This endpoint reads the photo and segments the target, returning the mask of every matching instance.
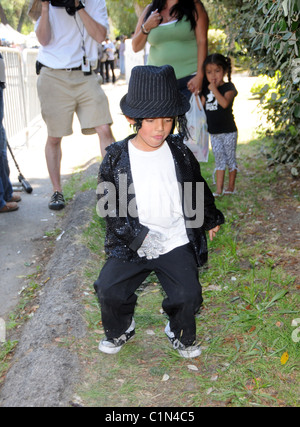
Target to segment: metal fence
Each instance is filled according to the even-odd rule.
[[[4,125],[8,140],[20,134],[23,142],[27,141],[30,124],[33,121],[40,115],[40,105],[37,93],[36,82],[37,84],[37,76],[35,70],[35,65],[38,49],[25,49],[21,52],[14,48],[10,48],[0,47],[1,53],[4,59],[6,76],[6,88],[4,91]]]

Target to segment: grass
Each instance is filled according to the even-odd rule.
[[[162,292],[156,276],[152,274],[138,292],[138,303],[135,314],[137,327],[135,339],[126,345],[118,355],[110,356],[99,353],[97,346],[103,334],[99,307],[91,285],[96,278],[104,262],[103,246],[105,231],[104,222],[94,213],[89,229],[85,231],[84,240],[93,254],[85,272],[86,300],[86,319],[89,330],[88,337],[80,343],[80,352],[85,365],[84,381],[77,391],[84,406],[193,406],[297,406],[299,393],[298,385],[299,345],[292,337],[293,330],[292,321],[299,317],[299,300],[295,276],[288,263],[296,263],[298,250],[282,244],[279,231],[270,225],[270,214],[289,203],[291,209],[297,206],[297,198],[294,193],[280,205],[276,194],[277,173],[267,170],[265,158],[260,155],[261,140],[239,146],[240,170],[238,178],[238,192],[237,196],[220,198],[215,202],[225,215],[226,223],[213,241],[209,245],[209,264],[199,273],[203,288],[204,304],[197,318],[198,337],[202,347],[202,354],[199,358],[188,360],[182,359],[169,346],[164,334],[166,319],[161,312]],[[202,172],[210,186],[214,162],[211,154],[208,164],[202,165]],[[274,200],[271,211],[267,211],[265,202]],[[287,362],[282,359],[282,354],[288,354]]]

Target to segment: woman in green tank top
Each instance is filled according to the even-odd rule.
[[[174,68],[180,90],[189,98],[192,92],[197,94],[201,91],[204,74],[203,69],[203,63],[207,55],[207,43],[208,17],[203,5],[200,0],[154,0],[144,10],[138,22],[132,41],[133,50],[137,52],[145,48],[146,42],[149,42],[150,48],[147,65],[156,65],[154,66],[170,65]]]

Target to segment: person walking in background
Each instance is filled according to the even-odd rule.
[[[215,158],[216,187],[215,198],[223,194],[230,195],[235,193],[235,183],[237,171],[236,153],[237,139],[237,129],[233,114],[233,102],[238,93],[234,85],[231,81],[231,74],[232,70],[231,59],[220,54],[216,53],[211,55],[205,60],[204,65],[205,74],[207,82],[204,86],[201,99],[204,106],[207,118],[208,130],[210,136],[212,148]],[[223,192],[226,166],[229,170],[229,181],[227,189]],[[223,81],[227,74],[228,82]]]
[[[73,134],[72,128],[73,114],[77,114],[83,134],[98,133],[102,158],[105,156],[105,148],[112,143],[114,139],[111,129],[112,120],[109,108],[108,100],[98,81],[97,76],[93,71],[97,64],[98,54],[98,43],[102,43],[106,36],[108,27],[108,19],[105,0],[89,0],[85,4],[79,0],[75,0],[75,8],[56,7],[52,6],[49,1],[42,1],[41,15],[36,24],[35,28],[37,37],[41,45],[38,55],[38,61],[40,73],[37,84],[43,118],[47,126],[48,136],[45,150],[47,165],[54,192],[49,203],[49,209],[59,210],[64,208],[65,202],[62,192],[60,177],[60,169],[62,153],[61,146],[62,137]]]
[[[3,91],[5,87],[6,78],[5,75],[5,67],[3,58],[0,52],[0,213],[4,213],[14,211],[18,209],[18,202],[22,200],[18,193],[13,193],[12,185],[9,177],[10,173],[7,156],[7,146],[6,133],[3,124],[4,112]]]
[[[138,21],[132,41],[133,50],[137,52],[145,48],[145,45],[148,40],[150,47],[147,65],[151,65],[160,66],[168,64],[174,68],[179,88],[189,100],[192,93],[198,94],[201,90],[204,75],[203,70],[203,65],[204,61],[207,56],[207,46],[208,16],[201,1],[197,0],[153,0],[153,2],[146,7]]]
[[[111,70],[112,76],[112,83],[115,83],[116,80],[114,72],[115,60],[115,55],[116,49],[114,43],[108,38],[106,38],[104,45],[104,51],[106,52],[107,56],[106,63],[105,61],[106,80],[107,84],[110,80],[109,73],[109,69]]]
[[[123,34],[120,38],[119,56],[120,72],[121,76],[124,76],[125,74],[125,42],[126,38]]]

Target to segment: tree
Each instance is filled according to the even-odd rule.
[[[33,23],[27,15],[27,11],[29,2],[29,0],[1,0],[0,9],[0,20],[4,25],[9,24],[13,28],[20,32],[27,34],[33,30]]]
[[[122,2],[115,0],[106,0],[106,3],[109,17],[112,23],[114,28],[115,36],[123,34],[130,36],[131,32],[134,31],[137,20],[135,13],[134,7],[133,0],[123,0]]]
[[[118,0],[106,0],[107,7],[109,16],[113,24],[116,29],[116,35],[124,34],[130,35],[135,29],[137,22],[137,20],[144,8],[149,2],[148,0],[122,0],[122,3]]]
[[[0,20],[4,25],[8,24],[8,22],[5,11],[2,6],[0,2]]]

